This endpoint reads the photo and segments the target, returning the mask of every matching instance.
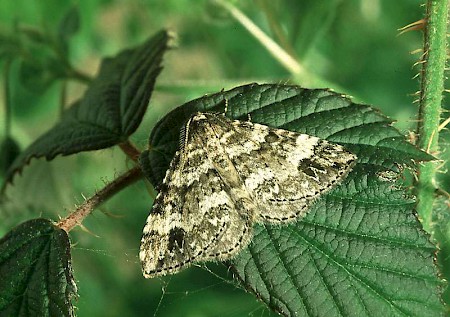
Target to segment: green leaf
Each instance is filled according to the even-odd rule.
[[[113,58],[108,58],[103,61],[99,74],[90,85],[83,98],[70,107],[63,115],[61,121],[30,145],[18,158],[8,172],[7,181],[10,181],[14,173],[20,170],[34,157],[45,157],[48,161],[59,155],[67,155],[84,151],[96,150],[111,147],[126,140],[138,127],[146,110],[157,77],[161,69],[160,65],[168,44],[169,36],[167,32],[161,31],[137,48],[126,50]]]
[[[371,107],[352,103],[348,98],[327,90],[318,89],[310,90],[294,86],[253,84],[194,100],[174,110],[161,120],[152,131],[149,141],[149,150],[141,154],[140,162],[147,177],[155,185],[160,185],[179,141],[179,130],[188,117],[196,111],[212,111],[223,112],[227,102],[226,116],[251,121],[317,136],[343,145],[358,155],[358,163],[344,182],[317,201],[303,219],[288,225],[256,225],[252,243],[229,264],[244,288],[252,292],[274,310],[286,316],[436,316],[443,313],[443,307],[439,299],[441,282],[434,264],[435,250],[414,214],[415,201],[395,181],[396,177],[382,177],[386,172],[398,176],[400,164],[414,166],[413,161],[433,158],[406,142],[398,131],[391,126],[389,119]]]
[[[438,197],[435,201],[433,212],[433,237],[439,247],[440,251],[437,259],[443,276],[448,282],[450,279],[450,201],[449,197]],[[443,293],[443,298],[446,303],[450,303],[450,287],[447,282],[445,290]]]
[[[344,184],[316,203],[302,221],[283,227],[258,226],[255,231],[255,238],[250,247],[240,254],[232,263],[235,273],[245,286],[257,294],[273,309],[287,316],[296,311],[301,316],[437,316],[444,311],[438,293],[439,282],[433,261],[436,250],[412,213],[415,202],[411,199],[406,199],[402,190],[394,190],[391,183],[379,181],[372,167],[361,166],[356,167]]]
[[[72,298],[76,295],[76,287],[72,274],[69,239],[65,231],[53,225],[48,219],[35,219],[26,222],[13,229],[0,240],[0,316],[73,316]]]

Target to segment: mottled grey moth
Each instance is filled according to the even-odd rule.
[[[182,146],[171,162],[143,231],[140,250],[140,257],[144,276],[148,278],[177,272],[195,262],[230,259],[250,243],[252,236],[253,223],[287,223],[305,215],[308,208],[315,199],[338,184],[353,167],[356,156],[340,145],[334,144],[316,137],[244,121],[230,120],[221,114],[197,113],[190,117],[184,128]]]

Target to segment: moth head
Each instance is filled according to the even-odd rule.
[[[190,117],[183,126],[180,133],[180,149],[183,150],[189,142],[191,137],[194,132],[199,135],[207,135],[211,132],[211,127],[218,125],[229,125],[229,119],[226,118],[224,114],[196,112],[190,116]]]

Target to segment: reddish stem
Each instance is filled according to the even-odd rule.
[[[134,161],[137,162],[140,155],[141,154],[139,150],[128,140],[124,142],[119,144],[119,146],[124,153],[130,158]]]
[[[142,170],[137,166],[136,166],[123,174],[114,180],[89,198],[73,212],[65,218],[64,218],[57,223],[57,226],[64,230],[68,232],[76,226],[81,224],[86,217],[97,207],[104,202],[113,196],[118,192],[124,188],[130,185],[141,178],[142,174]]]

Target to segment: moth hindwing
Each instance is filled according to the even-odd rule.
[[[304,215],[314,199],[336,186],[354,166],[356,156],[341,146],[312,136],[243,121],[231,120],[220,114],[196,113],[190,117],[184,128],[184,139],[180,150],[175,155],[169,167],[144,228],[140,251],[140,257],[144,276],[148,278],[177,272],[195,262],[231,259],[251,241],[253,223],[284,223],[295,220]]]

